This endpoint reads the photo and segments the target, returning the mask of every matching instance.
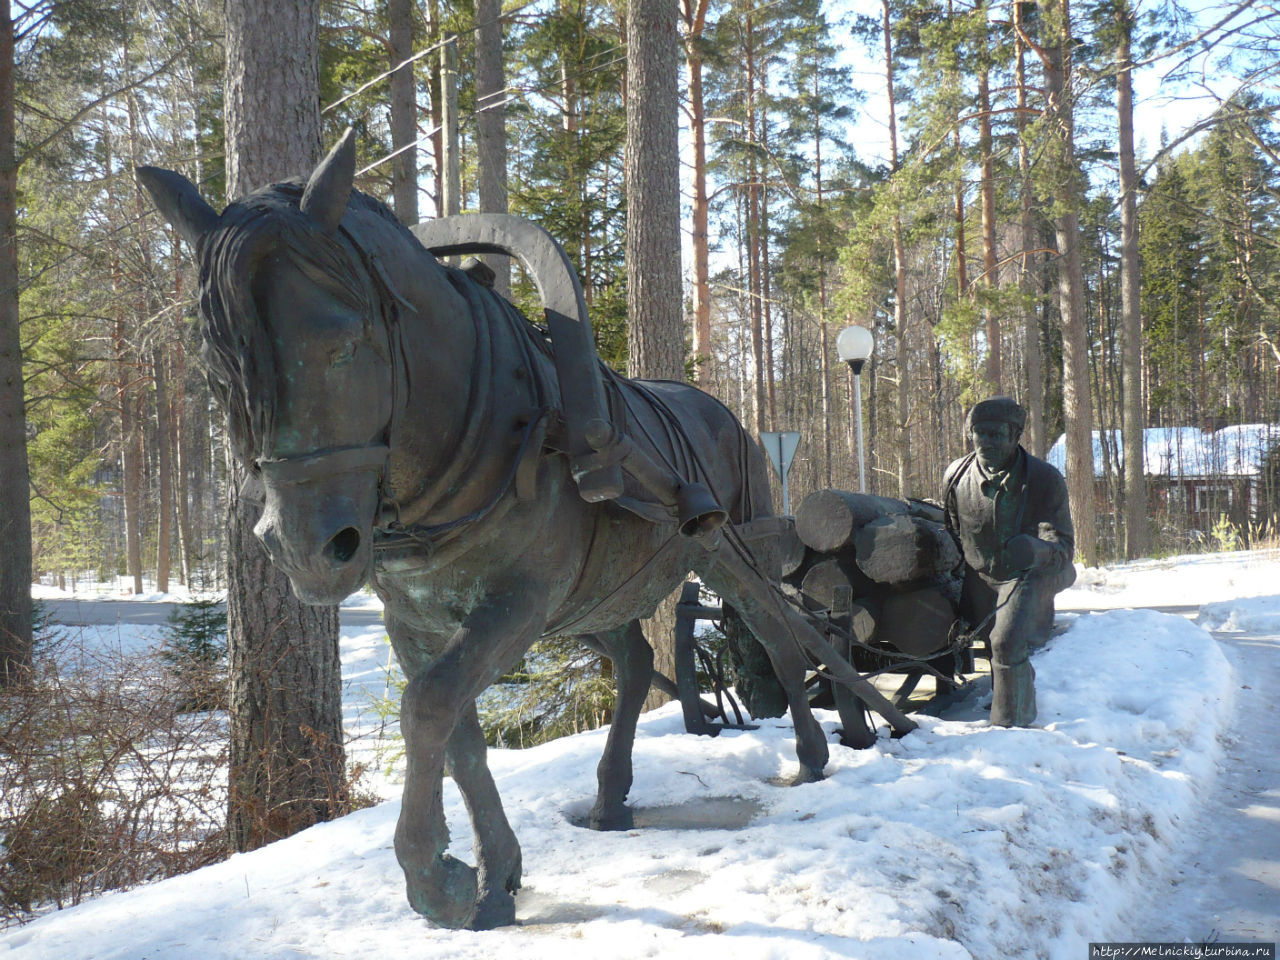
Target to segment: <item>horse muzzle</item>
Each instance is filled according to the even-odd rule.
[[[296,596],[304,602],[319,605],[336,604],[361,587],[368,578],[371,568],[373,537],[372,528],[379,501],[378,471],[368,468],[306,478],[282,477],[272,467],[272,461],[260,462],[266,496],[263,514],[254,530],[275,566],[287,575]]]

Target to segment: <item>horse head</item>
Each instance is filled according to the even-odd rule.
[[[351,217],[354,146],[350,130],[305,184],[276,184],[216,213],[187,179],[169,171],[140,167],[137,175],[167,219],[196,250],[200,264],[201,310],[206,359],[216,396],[222,401],[236,454],[265,491],[264,510],[254,530],[277,567],[286,573],[298,598],[310,603],[336,603],[361,586],[370,574],[373,538],[387,472],[397,373],[377,279],[353,237],[369,230],[368,215]]]

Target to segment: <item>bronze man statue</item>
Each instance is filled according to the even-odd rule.
[[[965,425],[974,451],[950,464],[945,474],[944,499],[946,524],[961,546],[965,570],[960,612],[978,631],[979,636],[989,638],[993,689],[990,722],[1000,726],[1030,726],[1036,718],[1034,670],[1029,660],[1030,652],[1047,642],[1054,621],[1054,595],[1074,582],[1073,550],[1074,536],[1064,478],[1052,465],[1026,452],[1018,443],[1027,417],[1024,408],[1008,397],[1000,396],[981,401],[971,409]]]

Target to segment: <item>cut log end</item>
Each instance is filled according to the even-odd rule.
[[[858,530],[867,523],[881,517],[907,514],[908,507],[905,501],[867,494],[860,494],[830,489],[823,489],[809,494],[802,502],[796,513],[796,533],[806,546],[823,553],[834,553],[851,546]]]

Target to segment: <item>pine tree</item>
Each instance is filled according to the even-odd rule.
[[[228,518],[228,601],[231,684],[231,750],[229,832],[235,850],[252,849],[345,812],[347,796],[341,721],[341,686],[337,606],[307,606],[293,596],[286,576],[274,569],[253,532],[259,510],[241,496],[242,468],[232,479]],[[225,95],[228,193],[234,197],[277,180],[306,173],[319,160],[321,144],[317,42],[318,18],[315,0],[273,4],[269,10],[247,0],[230,0],[227,5],[227,70]]]
[[[30,586],[32,577],[31,516],[28,498],[29,476],[22,351],[19,316],[19,278],[17,240],[18,165],[15,130],[15,30],[9,0],[0,0],[0,452],[0,533],[9,546],[0,567],[0,686],[15,682],[31,665],[33,640]]]

